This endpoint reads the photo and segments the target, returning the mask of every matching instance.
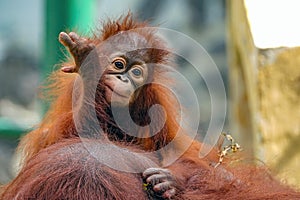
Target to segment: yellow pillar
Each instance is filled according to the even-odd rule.
[[[300,186],[300,173],[298,172],[300,167],[300,42],[298,38],[292,41],[293,33],[297,32],[298,23],[292,23],[293,18],[291,14],[298,1],[276,1],[264,0],[228,0],[227,3],[228,40],[230,85],[230,110],[231,126],[232,132],[236,133],[244,148],[251,154],[265,162],[277,174],[280,179],[286,180],[290,184]],[[277,19],[278,16],[283,17],[288,16],[287,20]],[[281,9],[278,12],[271,9]],[[290,40],[281,40],[285,37]],[[269,8],[266,3],[270,3]],[[290,23],[290,27],[285,23]],[[288,34],[286,36],[280,33]]]

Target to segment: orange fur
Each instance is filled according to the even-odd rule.
[[[39,126],[33,131],[24,136],[18,148],[24,154],[23,168],[15,181],[8,185],[5,194],[16,192],[23,183],[27,185],[31,180],[26,176],[37,169],[37,177],[33,177],[34,181],[42,175],[38,173],[39,161],[43,167],[49,165],[46,169],[53,173],[59,162],[55,162],[55,156],[65,144],[67,148],[79,142],[65,142],[66,138],[78,140],[78,131],[75,127],[73,117],[74,112],[79,112],[81,117],[89,119],[90,114],[84,105],[94,104],[97,111],[99,122],[107,138],[114,142],[121,143],[131,149],[138,149],[142,151],[155,151],[163,148],[172,141],[172,146],[163,150],[158,154],[154,153],[155,157],[159,159],[159,165],[163,166],[167,158],[174,155],[184,149],[186,144],[192,141],[184,132],[178,123],[179,113],[179,107],[175,98],[167,88],[154,84],[150,84],[141,89],[141,93],[130,108],[141,112],[132,116],[140,125],[149,123],[147,111],[153,104],[161,104],[166,111],[157,116],[159,120],[166,117],[166,122],[164,126],[155,136],[143,138],[126,136],[116,125],[107,110],[109,105],[102,100],[101,81],[95,97],[100,97],[92,102],[84,102],[79,98],[76,108],[72,108],[72,93],[75,80],[81,75],[76,73],[71,74],[55,71],[50,78],[49,97],[52,101],[51,107]],[[216,169],[210,164],[218,162],[217,150],[213,150],[210,155],[202,159],[198,157],[199,150],[202,144],[194,140],[187,151],[168,167],[174,175],[178,183],[178,193],[174,199],[275,199],[279,197],[283,199],[300,199],[300,194],[291,189],[284,186],[269,176],[265,170],[255,166],[239,165],[223,164]],[[104,25],[100,34],[95,34],[94,38],[88,38],[88,43],[100,44],[115,35],[123,31],[132,30],[145,37],[150,44],[159,49],[165,49],[163,41],[155,35],[155,31],[149,31],[138,29],[147,27],[147,23],[134,21],[130,14],[115,21],[110,21]],[[172,65],[171,56],[168,51],[162,50],[149,49],[148,54],[152,63]],[[126,178],[122,178],[125,174],[107,169],[111,177],[123,180],[129,178],[130,185],[142,182],[138,177],[130,175]],[[172,82],[161,68],[152,68],[151,72],[153,79]],[[71,159],[84,158],[86,154],[78,147],[81,153],[75,154],[70,153]],[[81,171],[78,176],[84,176],[86,172],[81,172],[82,165],[74,165],[75,170]],[[116,183],[114,180],[111,184],[105,186],[112,192]],[[64,176],[60,176],[52,181],[54,185],[60,182]],[[48,148],[52,157],[43,161]],[[145,137],[149,135],[151,130],[139,133]],[[76,65],[71,60],[64,65]],[[115,194],[120,198],[127,193],[120,193]],[[86,86],[81,82],[82,91],[84,92]],[[179,138],[173,141],[179,131]],[[88,188],[95,186],[84,185],[89,192]],[[100,176],[100,182],[106,182]],[[91,128],[90,132],[98,132]],[[91,172],[98,176],[98,172]],[[88,184],[92,184],[88,177]],[[40,178],[39,181],[48,181]],[[68,177],[64,181],[69,182]],[[36,192],[42,192],[37,188]],[[31,170],[31,166],[36,167]],[[71,177],[69,181],[74,181]]]

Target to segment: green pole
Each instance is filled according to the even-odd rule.
[[[60,44],[58,40],[58,36],[61,31],[66,31],[68,32],[75,29],[79,34],[84,33],[88,33],[92,26],[94,22],[96,6],[96,0],[45,0],[45,17],[44,40],[44,48],[42,73],[41,77],[43,82],[45,81],[52,71],[57,68],[57,64],[61,63],[65,58],[65,48]],[[47,103],[44,103],[43,110],[44,114],[48,108]]]
[[[58,38],[58,34],[62,31],[69,31],[74,29],[81,34],[87,34],[93,25],[95,16],[96,4],[97,0],[44,0],[44,37],[43,39],[44,43],[42,59],[41,79],[43,83],[52,71],[54,71],[56,65],[60,63],[65,59],[64,52],[66,52],[64,47],[59,43]],[[0,118],[0,138],[16,139],[22,134],[31,130],[24,130],[24,127],[19,126],[11,120]],[[44,114],[48,108],[47,104],[43,102],[43,107],[42,114]]]
[[[68,0],[71,2],[70,7],[70,19],[69,23],[71,28],[74,29],[81,34],[89,34],[92,27],[95,25],[96,7],[97,0]]]
[[[43,64],[42,76],[42,80],[45,80],[46,77],[48,77],[49,73],[53,71],[55,64],[59,64],[59,61],[63,59],[61,50],[62,48],[58,40],[58,35],[61,31],[66,30],[69,24],[69,12],[68,6],[69,8],[69,0],[45,0],[45,18],[44,25],[45,23],[44,34],[44,50],[42,62]]]

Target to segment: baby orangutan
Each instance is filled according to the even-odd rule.
[[[59,40],[69,51],[72,57],[60,70],[53,72],[49,88],[52,101],[49,111],[37,129],[27,134],[21,141],[19,149],[24,155],[23,167],[17,177],[2,189],[1,199],[25,199],[31,197],[35,199],[178,199],[289,199],[300,199],[299,193],[275,180],[263,167],[246,164],[241,162],[233,164],[229,158],[222,156],[222,163],[215,167],[219,160],[218,152],[215,148],[205,158],[199,158],[199,151],[203,144],[189,137],[177,121],[180,117],[180,107],[172,91],[156,82],[177,82],[168,76],[168,69],[163,66],[174,66],[171,53],[167,48],[164,41],[157,35],[154,28],[149,28],[147,23],[135,21],[130,14],[115,21],[109,21],[103,25],[102,32],[92,37],[82,37],[73,32],[59,34]],[[173,162],[169,162],[170,157],[178,157]],[[156,109],[159,104],[163,109]],[[112,150],[106,152],[105,147]]]

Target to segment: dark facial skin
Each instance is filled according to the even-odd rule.
[[[148,69],[146,65],[143,61],[135,59],[130,58],[127,54],[119,56],[112,56],[112,60],[110,65],[106,67],[106,72],[104,76],[104,83],[106,91],[105,97],[108,102],[115,106],[127,106],[134,97],[132,97],[134,91],[144,84],[147,79],[148,75]]]
[[[104,77],[105,93],[106,91],[105,97],[108,103],[112,104],[114,106],[119,106],[123,107],[128,106],[131,101],[134,100],[133,94],[138,88],[144,84],[147,79],[149,75],[148,68],[143,58],[143,52],[135,51],[123,54],[121,53],[110,56],[110,64],[106,68]],[[78,72],[80,66],[87,55],[95,48],[95,44],[94,44],[87,39],[79,36],[76,33],[72,32],[68,34],[62,31],[59,35],[59,40],[63,45],[67,47],[74,58],[76,66],[64,66],[61,70],[67,73]],[[138,95],[138,92],[134,93]]]

